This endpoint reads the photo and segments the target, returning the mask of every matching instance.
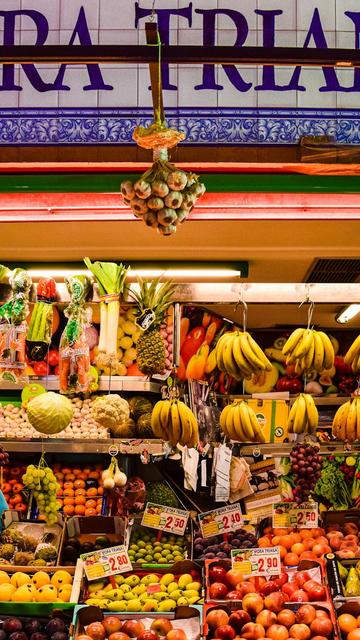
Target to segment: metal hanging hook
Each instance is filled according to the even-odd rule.
[[[298,308],[301,308],[303,304],[309,304],[308,313],[307,325],[307,329],[309,329],[312,323],[312,320],[315,307],[315,303],[311,300],[310,295],[310,285],[306,283],[305,291],[306,289],[306,296],[304,300],[300,303]]]
[[[243,297],[243,287],[241,287],[240,292],[240,298],[234,309],[235,313],[236,313],[240,304],[242,305],[243,309],[243,329],[244,333],[247,329],[248,311],[248,306]]]
[[[153,0],[152,4],[151,15],[149,19],[152,22],[156,21],[155,20],[155,15],[156,17],[155,10],[155,4],[156,0]]]

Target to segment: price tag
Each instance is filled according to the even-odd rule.
[[[147,503],[142,520],[142,526],[148,527],[168,532],[176,535],[183,536],[185,531],[190,512],[173,508],[152,503]]]
[[[198,516],[200,526],[203,538],[211,537],[220,534],[225,534],[229,532],[238,530],[242,525],[242,515],[240,505],[239,503],[235,503],[229,506],[203,513]]]
[[[83,554],[79,557],[84,561],[84,568],[86,576],[89,581],[109,576],[127,572],[132,570],[132,565],[126,549],[124,545],[123,545]]]
[[[318,528],[318,504],[313,502],[303,503],[299,505],[294,502],[278,502],[273,505],[273,527],[276,528],[290,527],[297,528]]]
[[[271,547],[267,548],[231,550],[232,567],[237,569],[247,576],[264,576],[279,575],[281,568],[280,551],[279,547]]]

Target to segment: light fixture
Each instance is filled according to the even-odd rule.
[[[360,304],[351,304],[343,309],[336,317],[336,321],[341,324],[345,324],[352,320],[356,315],[360,313]]]

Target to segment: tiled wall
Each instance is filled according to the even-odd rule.
[[[315,9],[318,9],[323,32],[328,47],[354,48],[355,42],[355,25],[345,14],[346,10],[360,12],[360,0],[191,0],[156,0],[155,7],[161,9],[179,9],[192,6],[192,24],[190,29],[186,19],[171,16],[170,44],[203,44],[203,17],[195,10],[228,9],[240,12],[246,20],[249,29],[245,45],[263,46],[263,17],[254,11],[282,10],[283,14],[276,16],[275,46],[303,46]],[[241,109],[253,110],[270,109],[275,118],[278,109],[287,109],[297,117],[306,109],[331,109],[336,120],[336,109],[351,109],[358,116],[359,92],[320,92],[319,88],[325,85],[323,70],[314,68],[303,68],[299,83],[305,87],[305,91],[276,91],[255,89],[262,81],[263,68],[239,68],[242,78],[253,86],[248,91],[242,92],[235,89],[221,65],[215,70],[216,79],[222,90],[195,90],[195,86],[202,83],[203,67],[195,65],[171,68],[170,81],[178,87],[177,91],[165,90],[164,95],[165,107],[180,111],[186,107],[213,110],[223,117],[229,109],[241,115]],[[70,91],[40,93],[32,86],[23,69],[17,69],[16,78],[22,87],[23,91],[0,91],[0,109],[23,110],[31,108],[64,109],[70,108],[105,109],[141,108],[151,107],[151,94],[149,90],[149,75],[147,66],[102,65],[103,80],[114,87],[112,91],[84,91],[83,87],[90,82],[86,68],[68,66],[64,81],[71,87]],[[46,16],[50,28],[46,44],[69,44],[80,9],[84,7],[92,44],[141,44],[145,42],[144,19],[140,22],[139,28],[135,29],[135,0],[0,0],[0,11],[15,10],[36,10]],[[217,17],[216,45],[234,45],[236,34],[233,21],[226,14]],[[17,18],[15,42],[21,44],[34,44],[37,34],[33,20],[26,15]],[[37,67],[44,81],[54,82],[58,68],[49,64]],[[279,85],[287,85],[295,70],[283,67],[276,70],[276,80]],[[343,87],[351,87],[354,80],[354,71],[348,69],[336,72]],[[153,0],[138,0],[139,7],[150,9]],[[0,43],[3,38],[3,19],[0,15]],[[0,145],[3,140],[0,121]],[[312,39],[309,46],[315,45]]]

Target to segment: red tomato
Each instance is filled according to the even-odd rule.
[[[186,366],[190,359],[197,351],[204,341],[205,337],[205,330],[203,326],[198,326],[191,330],[187,335],[181,350],[181,356]]]
[[[45,361],[34,362],[33,368],[36,376],[46,376],[49,370],[49,367]]]
[[[58,350],[54,349],[49,350],[47,357],[46,358],[46,359],[48,363],[51,367],[56,367],[59,363],[59,354]]]

